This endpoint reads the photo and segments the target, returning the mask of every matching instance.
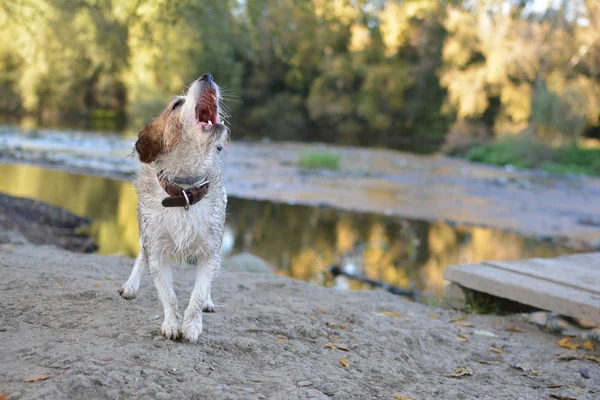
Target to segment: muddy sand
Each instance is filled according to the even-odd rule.
[[[556,345],[560,337],[545,332],[515,316],[507,317],[470,315],[467,321],[448,322],[462,313],[413,303],[386,293],[373,291],[343,292],[265,273],[224,270],[217,278],[212,291],[217,313],[204,315],[204,331],[199,344],[169,341],[160,336],[161,308],[149,276],[145,276],[137,298],[127,302],[116,292],[131,270],[132,259],[69,252],[49,246],[5,244],[0,247],[0,399],[236,399],[364,399],[379,398],[456,399],[597,399],[600,392],[600,366],[592,360],[597,351],[577,351],[592,358],[561,361],[557,357],[569,351]],[[194,270],[175,272],[180,304],[185,304],[193,285]],[[473,375],[448,377],[458,367],[469,368]]]

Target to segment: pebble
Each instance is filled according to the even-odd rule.
[[[155,398],[159,400],[169,400],[171,397],[171,395],[165,392],[159,392],[155,394]]]
[[[300,381],[296,384],[300,387],[307,387],[312,385],[312,382],[308,381]]]

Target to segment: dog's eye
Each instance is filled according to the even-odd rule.
[[[176,109],[184,103],[184,99],[180,99],[178,100],[173,104],[172,111],[176,110]]]

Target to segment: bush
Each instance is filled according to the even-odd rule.
[[[470,161],[499,165],[511,165],[521,168],[539,168],[554,173],[572,173],[579,174],[600,175],[600,149],[586,149],[573,144],[567,146],[555,148],[540,141],[529,137],[518,137],[503,140],[483,145],[476,145],[467,152],[465,158]]]
[[[301,167],[312,168],[320,168],[335,169],[339,169],[339,164],[340,158],[338,155],[328,152],[305,151],[300,154],[299,159],[299,164]]]

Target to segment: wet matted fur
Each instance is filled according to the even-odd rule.
[[[138,194],[137,212],[140,231],[140,251],[128,280],[119,291],[122,297],[130,300],[136,296],[144,269],[148,267],[164,309],[164,321],[161,327],[162,334],[169,339],[177,339],[182,336],[193,343],[197,342],[202,331],[202,311],[213,312],[214,308],[211,298],[211,287],[213,278],[221,263],[220,251],[224,227],[227,199],[222,162],[220,151],[228,142],[228,130],[222,122],[221,99],[220,90],[209,74],[205,74],[191,84],[185,95],[176,97],[157,117],[140,131],[135,148],[143,165],[134,183]],[[165,208],[161,203],[167,194],[160,184],[159,177],[166,179],[199,177],[206,178],[211,184],[205,197],[187,210],[182,207]],[[188,305],[182,316],[179,310],[176,294],[173,289],[171,265],[173,258],[183,260],[191,256],[197,257],[196,282]],[[179,185],[186,189],[194,185]]]

